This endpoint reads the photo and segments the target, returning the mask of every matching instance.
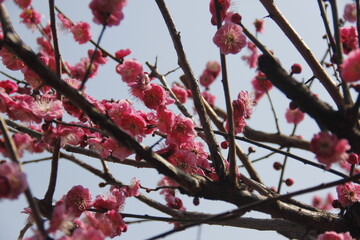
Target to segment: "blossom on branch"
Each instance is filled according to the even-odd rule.
[[[352,82],[360,80],[360,49],[357,49],[349,53],[348,57],[344,62],[342,65],[341,71],[341,75],[344,81],[347,82]]]
[[[126,6],[128,1],[126,0],[92,0],[89,6],[94,16],[93,21],[98,24],[100,24],[106,26],[114,26],[119,25],[121,21],[124,17],[124,15],[122,11],[125,6]]]
[[[356,184],[355,184],[352,182],[348,182],[340,186],[339,184],[336,188],[336,189],[338,196],[339,202],[341,203],[342,207],[346,207],[351,205],[352,203],[360,201],[360,185]]]
[[[27,186],[26,176],[21,170],[18,164],[17,164],[13,162],[9,162],[1,161],[0,164],[0,199],[6,198],[9,199],[17,199],[19,195],[27,189],[28,185]]]
[[[246,37],[243,33],[243,28],[238,25],[230,22],[226,22],[215,34],[213,38],[213,42],[220,48],[220,52],[223,54],[236,54],[240,52],[242,48],[246,47]]]

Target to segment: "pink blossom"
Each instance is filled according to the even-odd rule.
[[[311,141],[310,145],[311,151],[315,153],[318,161],[326,165],[326,168],[330,168],[331,164],[337,162],[341,163],[347,159],[348,154],[345,152],[351,148],[346,139],[338,139],[336,135],[329,134],[328,132],[321,132],[315,135]]]
[[[285,117],[288,123],[292,123],[296,125],[298,124],[304,119],[305,115],[299,108],[297,108],[293,110],[289,108],[287,108],[285,115]]]
[[[179,115],[175,117],[175,120],[173,125],[170,131],[167,136],[166,142],[169,144],[169,143],[173,143],[177,145],[178,146],[180,146],[185,143],[189,142],[193,142],[194,139],[197,135],[194,129],[195,128],[195,124],[192,120],[188,118],[184,118]]]
[[[93,21],[98,24],[109,26],[114,26],[119,25],[121,21],[124,17],[124,15],[122,11],[125,6],[126,6],[128,1],[126,0],[92,0],[89,6],[94,16]]]
[[[240,116],[242,117],[235,118],[234,121],[234,130],[235,134],[241,133],[243,132],[246,125],[245,119],[244,116]],[[228,130],[228,121],[226,121],[226,130]]]
[[[353,182],[348,182],[340,186],[339,184],[336,188],[336,190],[338,195],[338,199],[343,207],[346,207],[352,204],[352,203],[360,201],[360,185],[356,184],[353,184]]]
[[[31,4],[32,0],[14,0],[14,1],[20,8],[24,8],[24,9],[29,7]]]
[[[57,125],[56,127],[52,128],[50,132],[46,133],[43,137],[45,142],[47,142],[50,146],[54,146],[57,141],[60,140],[60,144],[62,148],[63,147],[68,144],[71,145],[77,145],[81,143],[83,139],[84,133],[84,131],[79,127],[69,126]]]
[[[170,132],[172,128],[175,123],[175,119],[176,117],[174,113],[170,110],[165,107],[166,106],[162,106],[157,109],[157,116],[158,120],[157,125],[158,129],[163,133],[167,133]]]
[[[64,204],[61,204],[54,207],[53,212],[51,216],[49,229],[46,231],[53,233],[54,233],[59,230],[64,232],[65,233],[69,234],[71,230],[75,227],[73,220],[74,220],[74,216],[68,212],[67,213],[66,208]]]
[[[122,161],[133,153],[133,151],[125,146],[119,143],[115,140],[111,138],[109,139],[108,139],[104,142],[104,146],[108,149],[111,150],[111,154],[112,156],[117,158],[121,161]],[[139,141],[141,141],[141,136],[136,136],[135,138]]]
[[[140,114],[134,113],[132,114],[127,114],[123,115],[119,122],[119,126],[124,130],[130,134],[134,137],[138,137],[143,136],[147,125],[146,122]]]
[[[67,30],[70,31],[73,25],[72,22],[63,15],[59,13],[57,16],[61,22],[61,27],[63,30]]]
[[[28,150],[31,151],[32,149],[33,139],[27,134],[17,133],[12,136],[15,144],[16,146],[17,153],[19,157],[22,157],[23,155],[24,150]]]
[[[199,79],[200,84],[205,87],[208,88],[215,80],[214,74],[211,72],[207,70],[204,70],[202,74]]]
[[[206,65],[206,69],[205,70],[213,74],[214,77],[216,78],[219,74],[221,70],[221,66],[220,66],[219,62],[215,61],[208,61]]]
[[[246,47],[246,37],[243,33],[242,27],[236,24],[232,23],[226,23],[218,30],[213,38],[213,42],[220,48],[220,52],[223,54],[236,54],[240,52],[242,48]]]
[[[254,24],[255,28],[257,33],[263,33],[264,31],[264,25],[265,23],[263,19],[256,19],[253,24]]]
[[[110,149],[107,148],[104,144],[105,139],[99,138],[91,138],[87,140],[87,144],[89,145],[89,149],[90,149],[96,152],[100,155],[100,157],[104,159],[110,155]]]
[[[131,54],[131,50],[129,49],[122,49],[118,50],[115,54],[115,58],[121,60],[127,56]]]
[[[51,44],[47,39],[43,37],[40,37],[36,39],[37,41],[37,43],[44,52],[50,56],[53,56],[54,55],[54,51]]]
[[[130,185],[128,186],[122,187],[121,189],[124,193],[125,197],[139,196],[140,194],[139,190],[140,188],[140,181],[138,180],[134,177],[132,180]]]
[[[325,210],[329,210],[333,209],[332,203],[333,203],[334,198],[332,194],[330,192],[324,200],[320,197],[318,196],[314,196],[312,202],[312,206],[313,206],[320,209]]]
[[[259,71],[258,71],[256,76],[253,78],[252,82],[251,82],[254,89],[255,94],[255,98],[254,102],[257,103],[260,98],[273,87],[272,83],[267,79],[265,74]]]
[[[12,104],[16,104],[15,103],[11,97],[6,93],[4,89],[0,88],[0,112],[7,112],[9,106],[14,105]]]
[[[196,155],[192,152],[188,150],[178,150],[168,158],[168,161],[185,172],[192,174],[194,174],[205,175],[203,171],[199,168],[198,168],[196,164],[197,160]]]
[[[237,99],[233,101],[234,116],[235,120],[237,118],[243,117],[248,118],[251,116],[254,103],[254,100],[250,94],[246,91],[243,91],[239,92]]]
[[[93,207],[97,209],[105,211],[112,210],[120,211],[123,206],[124,206],[125,202],[125,196],[123,191],[120,191],[120,189],[116,187],[111,187],[110,190],[109,194],[103,195],[98,195],[96,198],[93,203]]]
[[[18,164],[11,162],[6,162],[4,161],[0,163],[0,199],[4,198],[11,199],[17,199],[20,194],[24,192],[27,188],[28,187],[25,173],[22,172]]]
[[[107,57],[101,50],[97,49],[95,53],[95,60],[93,60],[97,63],[102,65],[106,63],[109,60],[105,57]],[[91,59],[94,53],[94,50],[90,49],[88,51],[88,55],[90,59]]]
[[[121,120],[122,122],[122,117],[125,115],[130,115],[135,113],[135,111],[132,104],[129,100],[120,100],[117,102],[113,102],[105,104],[106,109],[107,113],[112,120],[117,124],[120,125]]]
[[[150,90],[151,88],[150,82],[151,80],[148,74],[147,73],[143,73],[137,77],[136,81],[127,84],[131,87],[131,94],[136,97],[143,101],[144,99],[144,95],[145,91]]]
[[[80,43],[78,44],[82,44],[86,43],[91,40],[90,24],[81,21],[76,24],[75,24],[71,30],[72,34],[73,33],[74,40]]]
[[[0,88],[2,88],[7,92],[5,93],[9,94],[17,92],[18,88],[18,85],[14,82],[10,80],[2,80],[4,81],[0,81]]]
[[[80,185],[78,185],[73,187],[68,191],[68,193],[63,197],[63,201],[66,207],[67,211],[74,215],[75,217],[79,217],[83,211],[84,212],[87,209],[91,207],[92,203],[91,202],[91,194],[89,190]]]
[[[352,23],[356,22],[357,15],[356,12],[356,4],[354,3],[349,3],[347,4],[346,4],[344,9],[343,18],[347,21]]]
[[[221,22],[224,20],[227,14],[227,12],[230,6],[230,0],[218,0],[220,12],[220,16]],[[217,25],[216,16],[215,4],[214,0],[211,0],[209,6],[210,12],[212,15],[211,22],[213,25]]]
[[[173,84],[172,88],[171,89],[172,91],[175,95],[179,101],[179,102],[183,104],[186,103],[188,94],[187,93],[186,89],[181,86],[177,84]]]
[[[349,232],[343,233],[337,233],[333,231],[329,231],[322,234],[320,234],[317,239],[318,240],[351,240],[353,239],[350,234]]]
[[[25,94],[14,95],[14,102],[12,102],[12,104],[8,106],[8,114],[10,118],[14,120],[18,120],[26,122],[33,122],[40,123],[41,119],[33,113],[32,107],[34,103],[34,99],[30,96]]]
[[[359,47],[358,42],[358,33],[356,27],[352,26],[348,27],[344,27],[340,29],[341,41],[343,45],[343,48],[344,54],[347,54],[356,49]]]
[[[95,229],[98,229],[106,236],[113,238],[120,235],[122,231],[123,232],[127,232],[127,226],[123,220],[119,212],[115,210],[109,210],[108,212],[104,213],[94,213],[86,212],[86,219],[87,223]]]
[[[14,54],[10,52],[4,47],[3,46],[0,50],[0,55],[2,58],[2,63],[10,70],[14,71],[23,69],[25,66],[25,64]]]
[[[167,93],[163,87],[157,84],[150,84],[151,88],[145,91],[144,92],[143,100],[146,107],[156,110],[159,106],[164,105],[166,105],[166,99],[168,94]]]
[[[32,107],[33,112],[36,116],[45,120],[46,121],[51,121],[62,117],[63,116],[63,112],[62,103],[60,100],[56,100],[53,95],[42,95],[35,101],[31,107]]]
[[[86,72],[89,67],[90,63],[90,58],[84,57],[85,58],[81,58],[80,62],[76,64],[70,69],[71,73],[71,76],[74,78],[81,80],[84,78]],[[91,78],[97,75],[98,65],[96,62],[93,62],[91,66],[90,73],[88,77]]]
[[[357,49],[349,53],[348,57],[344,62],[341,69],[341,75],[344,81],[347,82],[352,82],[360,80],[360,49]]]
[[[105,238],[105,237],[101,231],[92,227],[88,227],[90,228],[76,228],[72,235],[71,239],[75,240],[104,240]],[[65,238],[64,240],[66,240]]]
[[[116,72],[121,75],[122,79],[125,83],[128,83],[135,82],[138,77],[143,73],[143,69],[141,63],[140,63],[135,59],[126,59],[122,64],[118,64],[116,67]]]
[[[21,22],[25,24],[28,27],[32,29],[36,29],[38,24],[40,24],[42,16],[41,14],[34,9],[32,8],[26,8],[28,9],[24,9],[22,13],[20,14]]]
[[[257,67],[257,60],[259,55],[258,54],[257,48],[254,43],[250,42],[248,42],[247,47],[250,50],[251,54],[247,56],[242,56],[242,60],[246,61],[251,69]]]

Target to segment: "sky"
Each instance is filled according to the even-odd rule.
[[[146,61],[153,63],[157,57],[159,71],[165,73],[178,67],[176,54],[166,27],[155,1],[131,0],[124,9],[125,18],[118,27],[108,27],[100,44],[108,51],[112,53],[120,49],[132,49],[130,57],[138,59],[145,66]],[[219,52],[212,41],[216,28],[210,24],[210,16],[207,0],[195,1],[190,0],[174,1],[165,1],[179,32],[190,64],[196,77],[200,76],[209,60],[219,60]],[[300,63],[303,67],[303,73],[295,77],[300,81],[309,79],[312,75],[300,55],[269,17],[259,1],[249,0],[233,0],[230,9],[241,14],[243,23],[250,31],[254,32],[253,22],[257,18],[264,18],[266,31],[258,36],[259,40],[275,53],[285,69],[289,69],[293,63]],[[312,50],[318,59],[322,58],[326,48],[326,41],[322,38],[325,33],[316,1],[279,0],[275,2],[288,20]],[[246,239],[250,237],[254,240],[266,239],[285,239],[276,233],[227,227],[201,226],[177,233],[166,238],[173,240],[187,239],[200,240],[211,240],[226,237],[232,239]],[[100,69],[96,77],[88,81],[86,92],[97,99],[131,99],[135,105],[141,107],[140,103],[130,96],[127,88],[115,71],[115,63],[110,63]],[[60,175],[55,198],[60,199],[73,185],[82,185],[91,189],[93,197],[106,191],[97,187],[101,180],[65,160],[61,160],[59,169]],[[0,217],[0,239],[16,239],[25,221],[25,216],[19,212],[27,205],[23,196],[17,201],[0,201],[0,211],[4,217]],[[247,67],[241,56],[250,54],[244,48],[241,53],[227,57],[230,86],[232,99],[235,99],[240,90],[251,91],[251,80],[255,75],[255,70]],[[316,185],[336,178],[328,173],[305,166],[291,159],[285,176],[294,178],[296,184],[292,187],[284,187],[284,191],[291,191]],[[94,24],[88,5],[89,1],[79,1],[62,0],[55,3],[73,22],[84,21],[91,23],[92,38],[96,40],[102,27]],[[161,176],[154,170],[145,171],[128,167],[109,164],[112,174],[126,184],[130,183],[132,176],[137,176],[144,186],[155,187]],[[24,166],[33,194],[38,197],[42,197],[47,188],[50,161]],[[87,54],[87,50],[93,47],[91,44],[77,45],[73,40],[71,35],[60,31],[60,48],[63,59],[73,65]],[[173,225],[165,223],[143,223],[130,225],[128,231],[115,239],[144,239],[171,229]],[[276,131],[268,102],[264,98],[255,109],[249,125],[258,130]],[[37,34],[19,24],[20,11],[10,0],[6,0],[5,4],[15,28],[24,41],[36,51],[35,38]],[[254,165],[269,186],[276,186],[280,174],[272,169],[273,161],[283,161],[283,156],[277,155]],[[289,102],[278,90],[274,89],[270,93],[279,118],[282,132],[289,134],[293,128],[283,117]],[[184,202],[188,210],[218,213],[235,208],[228,204],[200,200],[200,206],[194,207],[191,199],[184,198]],[[123,212],[164,216],[155,210],[151,210],[135,199],[129,199]],[[305,122],[299,125],[296,133],[308,140],[320,130],[310,118],[306,117]],[[216,104],[221,107],[225,107],[220,78],[209,89],[217,97]],[[48,22],[48,7],[45,1],[33,0],[33,6],[44,15],[43,24]],[[178,70],[166,77],[169,84],[178,80],[182,70]],[[325,100],[329,99],[326,93],[320,88],[320,84],[314,83],[314,90]],[[298,198],[310,204],[312,194]],[[314,155],[302,152],[298,152],[310,160],[314,160]],[[22,160],[35,159],[39,156],[27,154]],[[98,160],[82,158],[98,167]],[[21,77],[18,73],[9,71],[0,66],[0,70]],[[163,198],[150,193],[150,196],[164,203]],[[269,152],[257,149],[257,157]],[[349,1],[341,1],[340,10],[342,16],[343,5]],[[252,217],[262,217],[262,214],[256,213]],[[249,146],[239,143],[244,150]],[[189,103],[189,109],[193,109]]]

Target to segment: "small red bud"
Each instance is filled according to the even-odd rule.
[[[285,184],[288,186],[292,186],[294,184],[294,180],[290,178],[289,178],[285,180]]]
[[[273,167],[275,170],[281,170],[282,168],[282,164],[279,162],[274,162]]]
[[[291,68],[291,73],[294,74],[300,74],[302,71],[302,66],[300,64],[296,63],[292,65]]]
[[[136,161],[141,161],[143,159],[138,155],[136,155],[135,158]]]
[[[236,24],[240,23],[242,19],[242,16],[238,13],[234,13],[231,17],[231,21]]]
[[[249,154],[252,153],[256,152],[251,146],[250,148],[249,146],[248,151]]]
[[[348,158],[347,161],[349,164],[358,164],[359,162],[359,158],[357,154],[353,153],[351,153]]]
[[[298,108],[298,105],[293,101],[292,100],[289,104],[289,108],[292,110],[294,110]]]
[[[221,146],[223,149],[227,149],[229,146],[229,145],[228,141],[223,141],[222,143],[221,141]]]
[[[196,206],[198,206],[200,202],[199,197],[195,197],[193,200],[193,204]]]

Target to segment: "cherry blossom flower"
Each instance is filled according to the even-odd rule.
[[[0,81],[0,88],[3,88],[7,94],[9,94],[17,92],[18,89],[18,85],[14,82],[10,80],[2,80],[4,81]]]
[[[73,26],[72,22],[63,15],[59,13],[58,15],[57,13],[57,16],[61,22],[61,29],[68,31],[72,31],[71,30]]]
[[[348,57],[344,62],[341,69],[341,75],[344,81],[347,82],[352,82],[360,80],[360,49],[357,49],[349,53]]]
[[[338,195],[338,199],[342,206],[345,207],[346,207],[352,204],[352,203],[360,201],[360,185],[356,184],[355,184],[352,182],[348,182],[343,185],[338,185],[336,188],[337,193]]]
[[[138,180],[134,177],[132,180],[130,185],[129,186],[125,186],[121,188],[121,190],[124,194],[125,197],[139,196],[140,194],[139,190],[140,188],[140,184],[139,180]]]
[[[25,173],[22,172],[18,164],[17,164],[13,162],[8,162],[2,161],[0,164],[0,199],[6,198],[9,199],[17,199],[20,194],[24,192],[27,188],[28,187]]]
[[[146,128],[147,125],[145,119],[144,121],[143,117],[135,112],[136,113],[130,114],[124,114],[120,120],[119,122],[119,126],[124,130],[130,134],[131,136],[136,137],[144,136],[144,132]]]
[[[172,89],[172,91],[175,95],[179,101],[179,102],[183,104],[186,103],[188,95],[187,91],[186,90],[186,89],[181,86],[177,85],[179,84],[174,83],[172,86],[171,91]]]
[[[163,87],[157,84],[150,84],[151,86],[151,88],[145,91],[144,90],[143,101],[146,107],[156,110],[159,106],[164,105],[166,105],[166,99],[168,94],[167,93]]]
[[[63,112],[62,103],[60,100],[56,100],[53,95],[43,95],[37,99],[31,106],[34,114],[38,117],[43,119],[46,121],[51,121],[62,117],[63,116]]]
[[[265,23],[263,19],[256,19],[254,23],[253,23],[255,27],[257,33],[264,33],[264,25]]]
[[[19,157],[22,157],[23,155],[24,150],[27,150],[31,151],[33,146],[33,139],[27,134],[17,133],[12,136],[12,137],[16,146],[17,153]]]
[[[81,58],[80,62],[76,64],[72,67],[70,68],[71,74],[72,77],[77,79],[82,80],[84,77],[89,67],[91,61],[90,58],[86,57],[82,57],[84,58]],[[98,64],[95,62],[94,61],[91,65],[90,73],[88,77],[89,78],[96,76],[98,68]]]
[[[110,210],[105,213],[95,213],[85,212],[87,224],[95,229],[98,229],[106,236],[113,238],[120,235],[122,232],[126,232],[127,230],[127,226],[123,220],[119,212],[115,210]]]
[[[326,168],[330,168],[331,164],[337,162],[341,163],[347,159],[348,154],[345,152],[351,148],[346,139],[338,139],[336,135],[329,134],[328,132],[321,132],[315,135],[311,141],[310,145],[311,151],[315,153],[318,161],[326,165]]]
[[[256,76],[253,78],[252,82],[251,82],[254,89],[255,98],[254,103],[255,101],[255,105],[261,97],[273,87],[272,83],[267,79],[265,74],[259,71],[258,71]]]
[[[109,26],[114,26],[119,25],[121,21],[124,17],[124,15],[122,11],[125,6],[126,6],[128,1],[126,0],[92,0],[89,6],[94,16],[93,21],[98,24]]]
[[[343,233],[337,233],[333,231],[329,231],[319,235],[317,239],[318,240],[351,240],[353,239],[350,234],[349,232]]]
[[[219,8],[220,12],[220,16],[221,22],[224,20],[227,14],[227,12],[230,6],[230,0],[218,0]],[[217,25],[216,16],[215,4],[214,0],[211,0],[209,6],[210,12],[212,15],[211,19],[211,23],[214,25]]]
[[[101,50],[97,49],[95,53],[95,57],[94,61],[99,64],[103,65],[103,64],[107,63],[108,60],[107,57]],[[88,55],[90,59],[91,59],[94,53],[94,50],[93,49],[89,49],[88,51]]]
[[[197,135],[195,129],[194,131],[195,125],[195,124],[192,120],[188,118],[184,118],[179,115],[175,117],[175,120],[173,125],[170,131],[167,136],[166,143],[170,144],[171,143],[176,144],[174,145],[180,146],[185,143],[189,142],[193,142],[194,139]]]
[[[248,42],[247,47],[250,50],[251,54],[247,56],[242,56],[242,60],[246,61],[250,68],[254,68],[257,67],[257,60],[259,55],[258,54],[257,48],[254,43],[250,42]]]
[[[175,119],[176,117],[174,113],[170,110],[165,107],[166,106],[162,106],[157,109],[157,120],[158,118],[157,126],[159,130],[163,133],[167,133],[170,132],[172,128],[175,123]]]
[[[199,78],[199,81],[201,85],[207,88],[215,81],[215,78],[213,73],[207,70],[204,70],[202,74]]]
[[[10,70],[14,71],[23,69],[25,66],[25,64],[14,54],[10,52],[4,47],[3,46],[0,50],[0,55],[2,58],[2,63]]]
[[[72,235],[70,240],[104,240],[105,238],[105,237],[101,231],[92,227],[87,227],[89,228],[76,228]],[[68,240],[66,239],[60,239],[63,240]]]
[[[206,69],[205,70],[213,74],[214,78],[216,78],[219,74],[221,70],[221,67],[218,61],[208,61],[206,65]]]
[[[236,54],[240,52],[242,48],[246,47],[246,36],[243,34],[242,29],[239,25],[232,23],[226,23],[218,30],[213,38],[213,42],[220,48],[220,52],[223,54]]]
[[[247,91],[242,91],[240,92],[239,93],[237,99],[233,101],[232,106],[233,104],[234,114],[234,119],[242,117],[249,118],[251,116],[254,103],[254,99],[252,97]]]
[[[344,54],[347,54],[356,49],[359,48],[358,41],[358,33],[356,27],[352,26],[348,27],[344,27],[340,29],[341,41],[343,45],[343,48]]]
[[[314,195],[312,202],[312,206],[313,206],[320,209],[325,210],[329,210],[333,209],[332,202],[333,204],[334,199],[333,195],[330,193],[328,193],[328,194],[324,200],[320,197],[316,195],[315,197]]]
[[[288,123],[292,123],[296,125],[298,124],[304,119],[305,115],[302,111],[298,108],[293,109],[287,108],[285,115],[285,117]]]
[[[29,7],[31,4],[32,0],[14,0],[14,1],[20,8],[24,8],[24,9]]]
[[[356,4],[354,3],[349,3],[345,5],[343,16],[344,19],[349,22],[352,23],[356,22],[357,15],[356,12]]]
[[[143,69],[141,63],[140,63],[135,59],[125,59],[123,63],[116,66],[116,72],[121,75],[122,79],[125,83],[128,83],[135,82],[139,76],[143,73]]]
[[[188,150],[177,150],[176,152],[171,155],[168,159],[169,162],[175,166],[188,173],[193,174],[205,175],[203,171],[199,168],[196,166],[197,159],[196,155],[192,152]]]
[[[111,154],[112,156],[117,158],[121,161],[122,161],[133,153],[134,152],[130,149],[119,143],[115,140],[111,138],[109,138],[104,142],[104,146],[108,149],[111,150]],[[137,141],[142,141],[141,136],[137,136],[135,137]]]
[[[32,8],[26,8],[28,9],[24,9],[22,13],[20,14],[21,22],[25,24],[28,27],[32,29],[36,29],[38,24],[40,24],[42,16],[41,14],[34,9]]]
[[[51,233],[54,233],[59,230],[60,231],[64,232],[66,234],[70,234],[75,225],[73,221],[74,220],[74,216],[70,213],[66,211],[66,207],[65,204],[60,204],[56,206],[55,206],[52,213],[50,221],[50,226],[48,230],[47,231]]]
[[[120,189],[115,187],[111,187],[110,190],[109,194],[96,196],[96,198],[93,203],[93,207],[99,210],[107,211],[109,210],[113,210],[120,211],[123,206],[124,206],[125,202],[125,196],[123,191],[120,191]]]
[[[67,212],[68,212],[74,215],[72,216],[78,217],[80,216],[82,212],[91,207],[92,204],[91,199],[91,194],[89,190],[80,185],[78,185],[73,187],[68,191],[68,193],[63,197],[63,201],[66,207]]]
[[[20,95],[16,95],[13,97],[14,101],[11,105],[9,105],[7,111],[10,118],[14,120],[18,120],[26,122],[33,122],[40,123],[41,119],[33,113],[33,111],[32,107],[34,103],[34,99],[30,96],[25,94],[18,94]]]
[[[80,21],[72,27],[71,31],[73,34],[74,39],[80,44],[84,44],[91,40],[91,37],[90,26],[88,23]]]

